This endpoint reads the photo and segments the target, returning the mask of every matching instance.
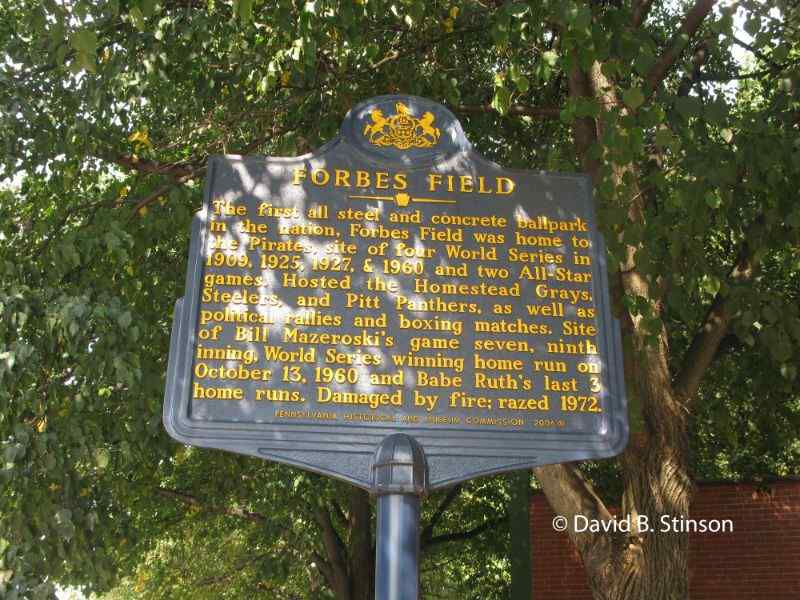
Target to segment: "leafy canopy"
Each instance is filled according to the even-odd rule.
[[[346,545],[354,535],[342,485],[259,461],[180,447],[168,440],[159,421],[173,301],[181,295],[191,215],[199,207],[206,159],[216,153],[295,155],[331,140],[350,105],[374,95],[399,91],[434,98],[456,111],[478,151],[508,167],[570,171],[592,169],[611,266],[631,258],[655,291],[653,298],[624,294],[619,303],[657,341],[663,325],[668,332],[674,373],[713,304],[721,298],[734,317],[692,416],[692,467],[697,477],[759,477],[796,474],[800,456],[800,387],[797,366],[800,355],[800,207],[795,198],[800,170],[797,12],[786,3],[774,8],[753,0],[713,10],[690,40],[680,29],[691,3],[655,3],[636,24],[644,3],[328,0],[113,0],[10,0],[0,5],[0,180],[0,347],[0,589],[10,597],[51,598],[55,581],[104,591],[122,582],[110,598],[331,597],[317,509],[327,510]],[[440,534],[456,537],[430,546],[423,571],[426,588],[447,597],[500,598],[508,582],[507,525],[479,529],[505,516],[509,495],[502,479],[473,482],[436,517],[437,496],[427,509]],[[596,67],[617,92],[614,101],[575,92],[573,75]],[[617,466],[609,462],[586,470],[598,485],[614,489]],[[737,278],[734,266],[743,255],[753,264],[752,276]],[[632,199],[643,198],[644,218],[632,222],[628,208]],[[596,137],[581,147],[582,126],[597,123]],[[632,422],[643,427],[633,394]],[[675,61],[658,71],[670,51]]]

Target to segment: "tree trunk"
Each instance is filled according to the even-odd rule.
[[[531,547],[530,543],[531,529],[529,509],[531,497],[531,481],[529,469],[509,474],[508,479],[511,496],[508,509],[511,533],[510,552],[510,563],[511,579],[510,600],[531,600]]]
[[[352,593],[351,600],[374,600],[374,563],[375,553],[373,544],[372,525],[371,521],[372,511],[369,496],[367,492],[358,488],[352,488],[349,500],[350,514],[350,562],[349,567]]]
[[[372,510],[368,493],[360,488],[352,487],[348,490],[346,514],[336,502],[333,507],[318,507],[315,512],[315,519],[321,530],[325,556],[317,556],[318,567],[328,586],[333,592],[337,600],[374,600],[374,550],[372,530]],[[339,517],[347,531],[340,532],[334,524],[335,520],[332,513]]]
[[[557,514],[566,516],[570,525],[569,534],[581,554],[590,587],[596,600],[686,600],[688,596],[688,535],[684,533],[665,533],[660,531],[662,514],[669,518],[687,519],[691,487],[682,458],[665,453],[644,441],[643,435],[632,440],[622,458],[626,487],[621,508],[613,517],[592,492],[588,500],[575,498],[576,483],[590,490],[588,483],[582,480],[574,465],[556,465],[537,469],[536,473],[550,502]],[[631,519],[631,531],[611,533],[576,533],[572,526],[576,514],[603,521]],[[638,530],[637,523],[641,515],[648,517],[650,527],[656,531]]]
[[[567,517],[570,536],[581,554],[594,597],[598,600],[686,600],[688,596],[688,533],[659,531],[663,517],[669,520],[688,518],[692,484],[688,472],[688,402],[696,390],[676,392],[669,368],[669,350],[667,333],[662,321],[657,335],[652,336],[652,319],[646,324],[644,315],[622,309],[620,300],[624,295],[647,302],[652,317],[661,320],[661,308],[658,296],[651,288],[651,281],[639,273],[635,260],[639,245],[619,238],[618,242],[623,252],[618,279],[611,282],[622,326],[626,388],[630,404],[641,408],[644,432],[632,436],[628,447],[619,460],[624,490],[617,521],[631,520],[630,532],[579,533],[574,530],[575,515],[606,521],[612,520],[611,514],[574,465],[556,465],[535,469],[546,495],[556,513]],[[597,146],[602,145],[607,124],[602,118],[580,118],[573,123],[573,136],[577,153],[585,170],[599,188],[612,189],[611,198],[601,198],[600,202],[613,202],[626,207],[628,223],[631,227],[642,227],[647,218],[637,165],[598,160]],[[607,77],[601,63],[595,62],[584,71],[576,59],[569,80],[569,93],[572,98],[590,99],[602,107],[615,108],[623,118],[630,113],[619,100],[616,83]],[[672,64],[665,60],[657,64],[662,73]]]

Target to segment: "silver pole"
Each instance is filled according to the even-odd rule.
[[[378,496],[375,600],[419,600],[420,510],[421,497],[427,488],[427,468],[423,449],[417,441],[405,434],[394,434],[385,438],[377,450],[373,467],[373,490]]]

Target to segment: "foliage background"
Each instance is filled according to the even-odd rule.
[[[640,166],[648,220],[635,226],[626,222],[627,182],[596,181],[600,213],[613,259],[620,259],[623,243],[638,243],[637,264],[659,291],[654,305],[629,295],[619,302],[657,330],[656,309],[668,329],[675,370],[710,306],[723,293],[736,315],[691,413],[691,474],[702,479],[759,479],[800,475],[800,387],[797,370],[800,341],[799,206],[798,17],[791,3],[740,2],[716,7],[657,87],[648,78],[692,3],[361,1],[160,0],[78,1],[9,0],[0,6],[0,178],[9,182],[0,194],[0,596],[49,598],[56,582],[104,592],[104,598],[329,598],[331,591],[319,566],[325,553],[318,516],[323,508],[346,545],[354,543],[346,486],[258,460],[177,446],[162,431],[160,416],[172,305],[182,293],[190,218],[199,206],[206,159],[214,153],[297,155],[331,140],[350,105],[373,95],[398,92],[428,96],[453,108],[479,152],[507,167],[569,171],[582,170],[573,142],[575,125],[589,117],[605,124],[605,135],[587,152],[605,166],[634,163]],[[430,598],[507,598],[509,581],[508,482],[497,478],[480,480],[427,500],[425,522],[436,521],[426,547],[423,577]],[[568,94],[570,72],[600,59],[620,90],[621,106]],[[618,464],[584,464],[586,475],[612,498],[621,494]],[[744,244],[761,266],[746,286],[729,280],[730,264]],[[645,3],[650,11],[638,28],[629,24]],[[734,28],[734,13],[748,34],[745,42]],[[643,427],[634,397],[631,420]],[[734,61],[734,47],[747,58]]]

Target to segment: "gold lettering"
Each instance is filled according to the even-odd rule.
[[[364,188],[370,186],[370,182],[371,180],[369,172],[360,170],[357,170],[356,173],[356,184],[355,182],[356,187]]]
[[[324,169],[314,169],[311,173],[311,177],[312,183],[318,186],[322,186],[327,184],[330,179],[330,175],[328,171]]]
[[[350,187],[350,174],[347,170],[335,169],[335,179],[334,186],[339,187]]]
[[[375,172],[375,189],[388,189],[389,187],[388,180],[389,174],[386,172]]]
[[[496,177],[496,193],[499,195],[510,195],[515,188],[515,184],[513,180],[505,177]]]
[[[196,399],[221,400],[242,400],[244,396],[242,388],[220,387],[205,387],[195,382],[193,385],[193,392],[192,397]]]
[[[300,185],[301,181],[307,177],[307,172],[305,168],[298,168],[294,170],[293,177],[293,182],[292,180],[293,185]]]

